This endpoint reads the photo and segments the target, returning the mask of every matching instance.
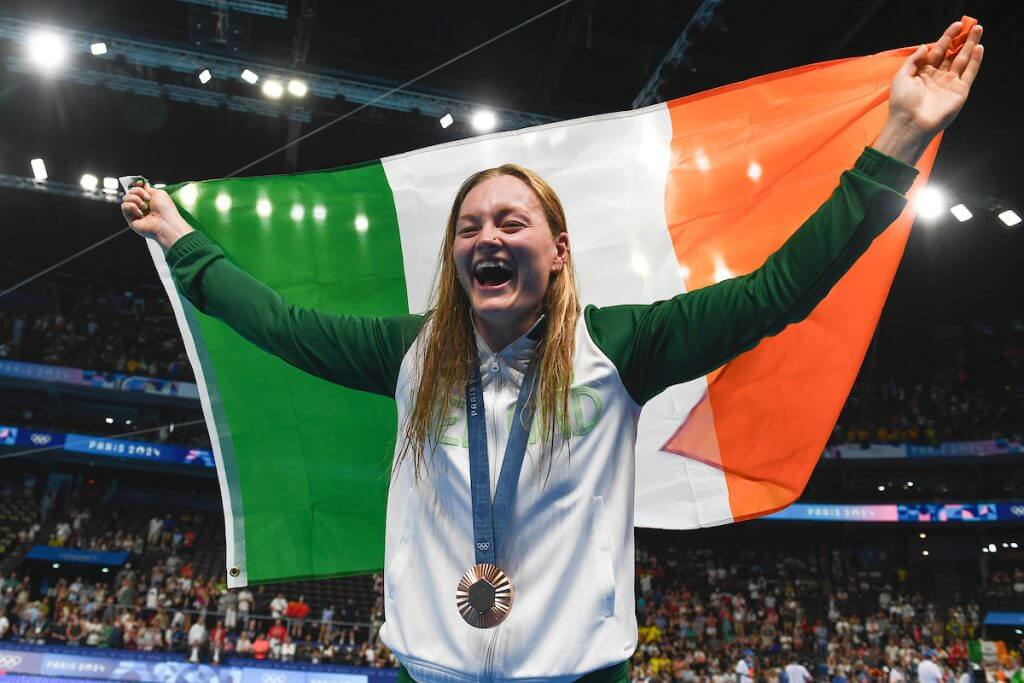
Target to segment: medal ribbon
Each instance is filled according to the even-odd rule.
[[[527,446],[535,408],[534,390],[537,380],[537,368],[531,357],[519,392],[493,502],[491,500],[485,411],[478,358],[474,352],[473,374],[466,386],[466,396],[475,557],[477,565],[487,563],[496,565],[514,500],[514,496]]]

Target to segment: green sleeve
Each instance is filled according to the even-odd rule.
[[[291,305],[271,289],[227,260],[221,248],[211,242],[205,234],[195,231],[177,240],[167,253],[166,258],[179,290],[200,311],[221,320],[250,342],[302,370],[346,387],[393,397],[402,360],[419,329],[423,316],[412,315],[386,318],[362,317],[329,314]]]
[[[591,337],[616,366],[629,393],[641,405],[667,388],[704,375],[758,344],[762,338],[780,333],[787,325],[804,320],[872,242],[902,211],[906,202],[904,195],[916,176],[917,170],[868,146],[851,170],[844,172],[830,198],[774,253],[754,272],[648,305],[627,305],[598,308],[590,306],[583,312]]]

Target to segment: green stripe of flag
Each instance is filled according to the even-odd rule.
[[[218,320],[184,304],[219,432],[223,469],[236,514],[236,553],[246,564],[240,568],[250,583],[273,579],[334,576],[378,570],[382,567],[387,486],[396,425],[396,412],[393,400],[349,390],[306,374],[251,345]],[[328,171],[186,184],[170,188],[174,199],[192,223],[222,247],[231,261],[278,292],[291,304],[325,312],[361,315],[400,315],[408,312],[399,233],[392,193],[380,162]],[[368,228],[357,230],[358,216],[366,216]]]

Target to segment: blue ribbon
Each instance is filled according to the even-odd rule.
[[[478,358],[474,358],[473,374],[466,387],[466,397],[475,557],[477,564],[489,563],[496,565],[514,502],[514,496],[527,446],[535,408],[536,365],[531,358],[519,392],[493,502],[491,500],[485,411]]]

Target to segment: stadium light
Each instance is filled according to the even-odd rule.
[[[983,546],[982,548],[982,552],[984,553],[988,553],[989,551],[987,546]]]
[[[107,567],[103,567],[101,571],[106,574],[107,573],[109,573],[109,568]]]
[[[929,556],[929,554],[930,554],[928,550],[922,550],[922,555],[925,556]]]
[[[259,80],[259,76],[254,72],[248,69],[244,69],[241,73],[240,78],[250,84],[255,84]]]
[[[489,132],[496,128],[498,121],[496,114],[492,111],[487,109],[480,109],[473,113],[471,120],[471,124],[476,131],[481,132]]]
[[[919,538],[924,539],[927,537],[927,534],[923,532],[919,534]]]
[[[879,485],[878,487],[878,491],[882,492],[885,491],[885,486],[883,485]]]
[[[922,189],[915,201],[917,216],[927,221],[931,221],[937,219],[945,211],[946,201],[944,193],[936,187],[930,185]]]
[[[994,543],[990,543],[988,546],[989,552],[993,553],[997,551],[997,547]]]
[[[1007,210],[998,214],[998,218],[1008,227],[1012,227],[1022,222],[1022,219],[1018,214],[1012,210]]]
[[[42,158],[31,159],[30,165],[33,171],[34,179],[37,181],[42,181],[46,180],[48,176],[44,162]]]
[[[290,79],[287,84],[287,89],[290,94],[295,97],[304,97],[308,91],[308,86],[304,81],[296,79]]]
[[[80,186],[85,190],[90,191],[94,191],[98,188],[99,180],[94,174],[86,173],[80,177]]]
[[[117,178],[113,177],[103,177],[103,189],[105,193],[111,194],[116,192],[119,186]]]
[[[369,225],[369,221],[367,216],[363,214],[356,215],[356,217],[354,222],[356,230],[361,233],[365,233],[368,229]]]
[[[92,55],[96,56],[100,56],[106,54],[108,50],[106,43],[102,42],[95,42],[90,45],[90,50]]]
[[[907,487],[912,487],[914,486],[914,482],[912,481],[907,481],[906,484]]]
[[[55,569],[59,569],[60,567],[60,563],[55,562],[53,563],[52,564],[52,568]]]
[[[973,215],[965,205],[961,203],[950,208],[950,213],[960,222],[964,222],[971,219]]]
[[[272,204],[267,198],[260,198],[256,204],[256,212],[262,219],[270,216],[272,212]]]
[[[447,113],[441,117],[439,121],[442,128],[446,129],[451,126],[454,122],[453,116],[449,113]]]
[[[263,83],[262,90],[264,95],[272,99],[279,99],[283,94],[284,88],[280,81],[272,80],[267,80]]]
[[[105,420],[106,424],[113,424],[114,420],[110,417],[106,417]]]
[[[1011,548],[1016,549],[1019,547],[1018,543],[1016,542],[1011,542],[1010,545]]]
[[[45,71],[50,72],[54,71],[66,62],[68,53],[67,40],[54,32],[44,30],[35,32],[29,36],[27,45],[29,60]]]
[[[198,79],[200,83],[205,85],[207,83],[212,79],[212,72],[208,69],[203,69],[198,75]]]

